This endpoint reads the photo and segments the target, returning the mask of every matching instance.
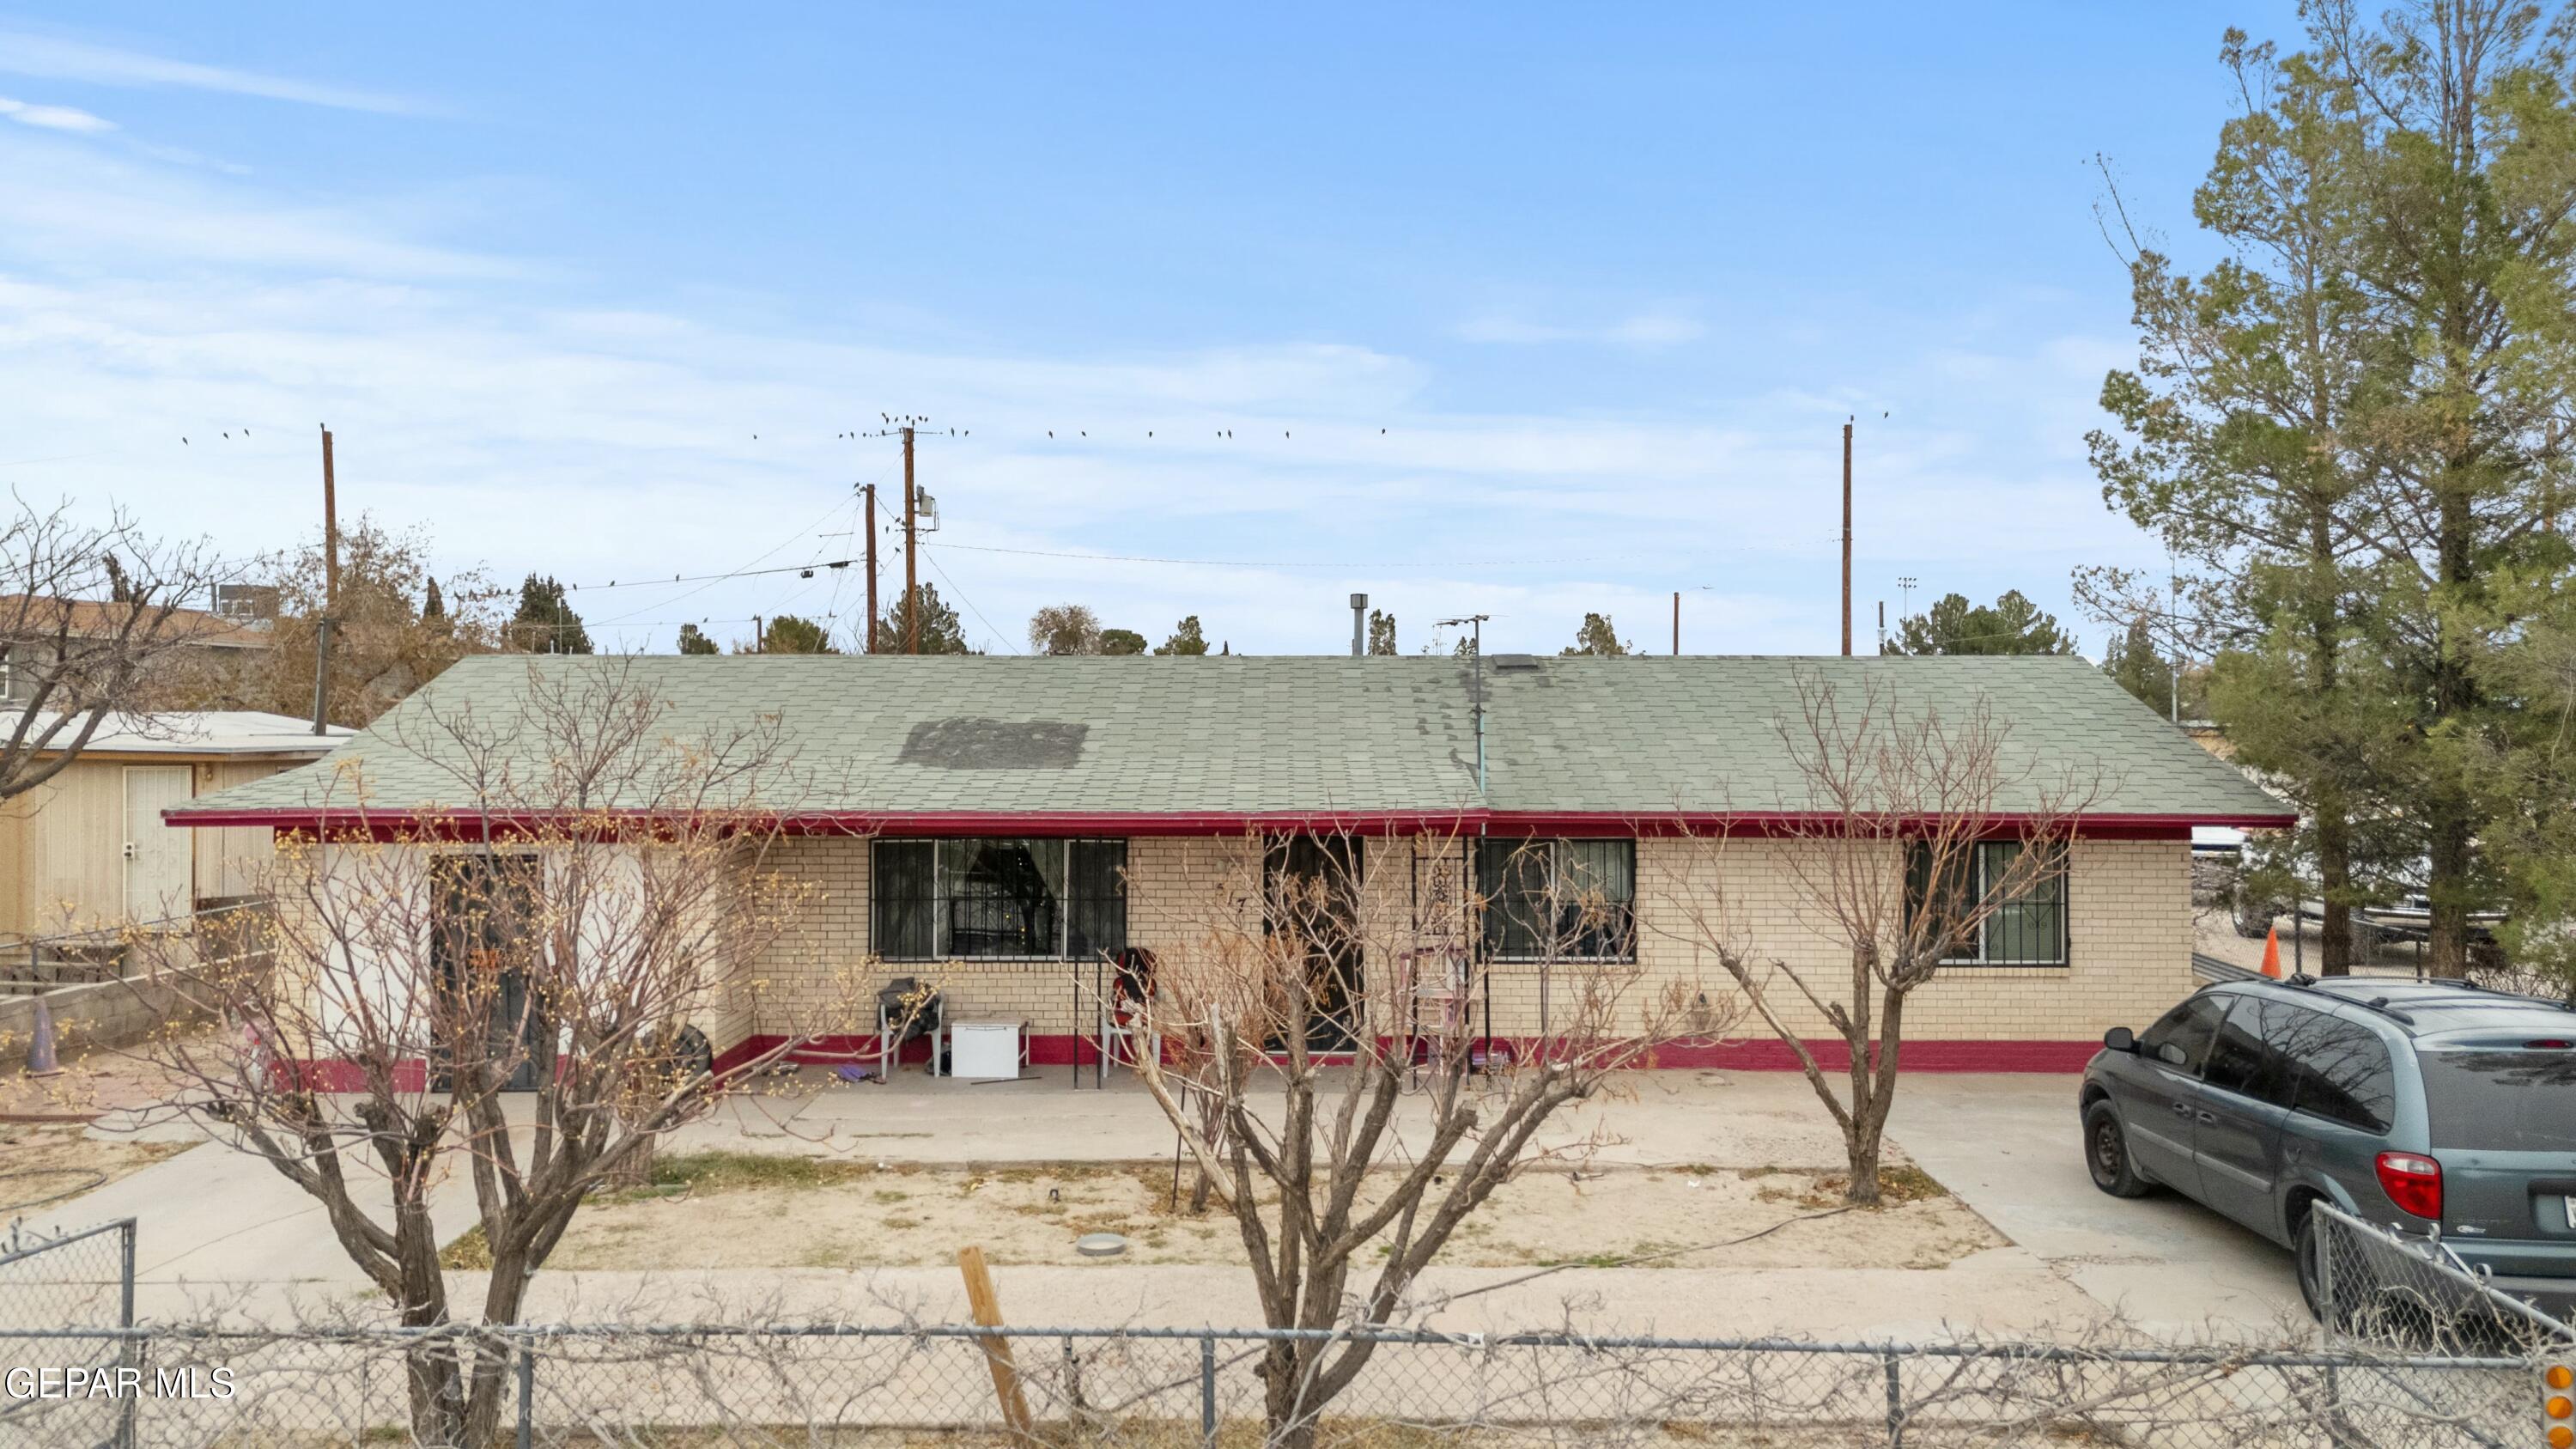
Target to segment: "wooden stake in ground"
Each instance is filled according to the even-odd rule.
[[[1032,1419],[1017,1377],[1015,1362],[1008,1339],[997,1335],[981,1339],[1005,1422],[1014,1434],[1023,1438],[1033,1437]],[[958,1263],[965,1282],[973,1323],[986,1328],[1003,1327],[997,1293],[981,1248],[969,1245],[958,1252]]]

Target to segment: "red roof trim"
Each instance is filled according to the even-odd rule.
[[[1250,830],[1328,830],[1372,834],[1449,832],[1516,835],[1577,835],[1587,833],[1770,835],[1811,828],[1832,818],[1822,813],[1770,811],[1724,812],[1519,812],[1458,810],[1385,812],[951,813],[820,812],[781,816],[780,826],[792,834],[1123,836],[1232,834]],[[419,827],[420,818],[391,811],[237,810],[164,813],[170,825],[311,830],[362,828],[388,833]],[[2283,828],[2296,824],[2295,814],[2104,814],[2078,820],[2077,833],[2093,838],[2182,838],[2194,827]],[[2039,817],[2029,812],[1997,812],[1991,819],[2000,829],[2029,824]],[[476,822],[470,815],[442,821],[449,830]],[[507,828],[527,817],[492,817],[492,824]]]

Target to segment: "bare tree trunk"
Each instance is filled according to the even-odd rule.
[[[2340,790],[2321,791],[2314,809],[2316,848],[2323,907],[2320,947],[2320,975],[2331,977],[2349,975],[2356,957],[2350,894],[2352,882],[2349,829]]]

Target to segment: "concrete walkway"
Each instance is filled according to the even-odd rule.
[[[1573,1322],[1594,1331],[1917,1338],[1964,1330],[2018,1334],[2097,1319],[2116,1306],[2155,1331],[2271,1334],[2298,1305],[2287,1256],[2180,1199],[2114,1200],[2092,1189],[2079,1155],[2070,1076],[1920,1076],[1908,1079],[1890,1132],[1896,1145],[2012,1240],[1941,1269],[1570,1269],[1531,1279],[1509,1269],[1434,1269],[1419,1297],[1479,1292],[1431,1313],[1434,1321],[1465,1330]],[[677,1135],[666,1151],[726,1149],[944,1164],[1168,1159],[1173,1132],[1132,1078],[1113,1078],[1111,1091],[1072,1090],[1061,1066],[1025,1082],[976,1085],[901,1074],[888,1086],[815,1086],[737,1100]],[[211,1307],[273,1321],[316,1299],[347,1299],[368,1289],[332,1239],[320,1208],[262,1161],[207,1143],[60,1206],[67,1225],[132,1215],[141,1220],[139,1305],[147,1316],[183,1316]],[[1841,1143],[1803,1079],[1787,1073],[1644,1073],[1551,1126],[1550,1146],[1591,1151],[1603,1165],[1840,1168]],[[656,1273],[544,1272],[534,1286],[530,1317],[690,1320],[828,1316],[888,1322],[962,1320],[965,1306],[953,1268],[712,1272],[677,1264]],[[1190,1325],[1257,1322],[1247,1277],[1234,1267],[1108,1265],[1004,1268],[1000,1288],[1015,1323]],[[437,1217],[454,1233],[471,1222],[471,1186],[459,1174],[439,1187]]]

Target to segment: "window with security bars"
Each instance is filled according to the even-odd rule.
[[[872,938],[878,955],[885,960],[1002,959],[1084,959],[1126,947],[1125,841],[987,837],[931,840],[878,840],[872,848]]]
[[[2062,844],[2043,847],[2054,857],[2037,871],[2024,869],[2017,894],[1994,902],[1976,922],[1963,925],[1939,957],[1942,965],[2061,966],[2069,963],[2068,877]],[[1907,905],[1911,918],[1930,908],[1960,922],[1975,912],[1969,902],[1986,902],[1999,891],[2029,847],[2019,841],[1985,841],[1950,857],[1944,880],[1935,883],[1931,847],[1922,843],[1907,847]]]
[[[1634,961],[1636,948],[1634,903],[1635,847],[1634,839],[1487,839],[1477,840],[1478,894],[1483,906],[1483,946],[1487,959],[1506,961],[1569,960]]]

